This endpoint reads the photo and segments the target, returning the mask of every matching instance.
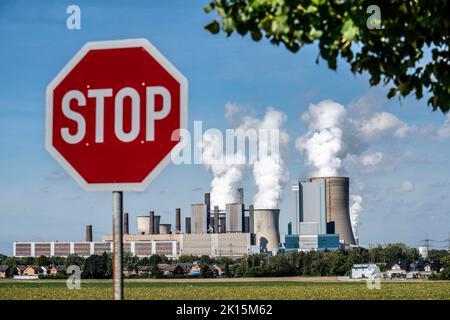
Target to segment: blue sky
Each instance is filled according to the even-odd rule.
[[[436,132],[444,125],[445,115],[428,109],[425,99],[418,101],[412,98],[388,101],[385,97],[388,88],[368,86],[368,75],[351,75],[346,64],[340,63],[337,72],[330,71],[324,62],[315,65],[317,50],[311,46],[296,55],[263,41],[257,43],[237,35],[227,38],[223,35],[212,36],[202,28],[213,16],[203,13],[202,7],[208,1],[126,1],[98,1],[1,1],[0,8],[0,175],[0,252],[12,254],[12,241],[26,241],[83,240],[85,224],[93,224],[95,239],[111,231],[111,193],[86,193],[68,176],[44,148],[45,87],[86,41],[134,38],[148,38],[189,80],[189,122],[202,119],[204,128],[227,128],[223,106],[228,102],[235,103],[256,116],[261,118],[269,105],[287,114],[286,128],[291,138],[289,153],[286,160],[291,179],[302,176],[306,170],[303,159],[295,148],[295,139],[308,131],[307,125],[300,120],[300,115],[308,110],[309,104],[331,99],[345,106],[359,101],[370,112],[390,112],[415,132],[398,141],[379,141],[371,145],[368,152],[382,152],[387,160],[381,166],[369,170],[358,169],[348,173],[354,185],[363,185],[363,209],[360,215],[359,237],[362,244],[401,241],[416,247],[427,232],[430,239],[441,240],[448,238],[450,230],[450,172],[448,165],[450,158],[450,139],[437,137]],[[136,229],[135,216],[154,210],[161,214],[163,220],[173,224],[175,207],[181,207],[183,216],[188,215],[190,204],[201,201],[209,186],[212,175],[199,165],[181,166],[170,165],[144,193],[125,193],[125,208],[130,214],[131,232]],[[81,30],[67,30],[66,25],[66,7],[71,4],[80,5],[82,15]],[[290,216],[289,183],[285,188],[285,196],[280,204],[282,233],[287,230],[286,225]],[[250,199],[255,191],[252,175],[248,170],[242,183]],[[435,241],[436,246],[445,245]]]

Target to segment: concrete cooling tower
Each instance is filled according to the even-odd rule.
[[[275,251],[276,253],[280,245],[279,222],[279,217],[280,209],[254,209],[254,232],[256,235],[256,244],[260,249],[261,252]]]
[[[347,244],[355,245],[355,241],[351,225],[349,206],[349,177],[315,177],[310,179],[310,182],[325,181],[326,215],[327,222],[334,222],[335,229],[335,233],[339,235],[340,240],[345,242]]]

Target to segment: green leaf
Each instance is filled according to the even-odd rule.
[[[251,32],[251,36],[254,41],[260,41],[262,38],[262,33],[258,30],[254,30]]]
[[[226,17],[227,18],[223,18],[222,23],[222,28],[227,34],[231,34],[233,32],[234,28],[234,22],[232,18]]]
[[[214,4],[212,1],[210,4],[206,5],[203,9],[205,13],[209,13],[213,11],[214,9]]]
[[[204,27],[207,30],[211,33],[213,34],[217,34],[220,30],[220,26],[218,22],[215,20],[213,20]]]
[[[352,19],[348,19],[344,24],[342,27],[341,32],[344,39],[348,41],[352,41],[354,40],[357,33],[357,28],[354,24]]]

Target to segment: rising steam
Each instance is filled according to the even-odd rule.
[[[362,200],[363,202],[362,196],[358,195],[352,195],[351,197],[350,214],[351,224],[354,236],[356,237],[358,236],[359,216],[363,208],[362,205]]]
[[[272,108],[268,108],[263,120],[258,123],[259,132],[268,131],[268,136],[259,135],[258,140],[259,157],[253,166],[253,173],[257,190],[253,200],[255,208],[274,209],[278,207],[278,203],[282,198],[282,189],[284,185],[288,180],[288,173],[281,155],[287,148],[289,137],[287,133],[282,127],[287,118],[285,114]]]
[[[206,168],[210,169],[213,174],[213,178],[211,182],[211,206],[219,206],[220,209],[225,209],[226,204],[236,202],[236,193],[237,183],[242,179],[242,175],[244,168],[245,159],[241,159],[244,155],[237,153],[234,159],[226,158],[223,149],[223,136],[219,133],[221,132],[211,133],[207,131],[203,134],[202,153],[202,161]]]
[[[372,154],[365,153],[371,145],[380,140],[399,139],[404,138],[411,128],[393,114],[385,112],[379,112],[368,114],[356,109],[352,110],[355,114],[361,113],[359,117],[351,118],[346,108],[340,104],[330,100],[324,100],[316,105],[311,104],[307,112],[302,115],[302,120],[308,123],[308,132],[296,140],[296,147],[305,157],[305,162],[309,176],[332,176],[345,175],[345,161],[352,163],[357,162],[363,169],[372,168],[380,164],[383,160],[383,155],[380,151]],[[353,231],[356,235],[363,198],[359,195],[352,195],[351,217]]]
[[[282,127],[287,118],[285,114],[269,107],[263,119],[259,119],[251,116],[241,117],[237,122],[237,129],[247,133],[251,131],[255,132],[257,147],[257,156],[250,155],[247,160],[245,150],[238,150],[232,155],[224,155],[223,144],[223,135],[219,132],[203,133],[202,154],[203,163],[213,174],[213,179],[211,183],[211,205],[218,205],[220,209],[224,209],[226,204],[236,202],[236,189],[246,167],[252,169],[257,190],[253,200],[255,208],[273,209],[278,207],[278,203],[282,198],[282,187],[288,180],[288,173],[281,155],[287,150],[289,136]],[[227,118],[236,116],[241,112],[236,104],[226,104]]]

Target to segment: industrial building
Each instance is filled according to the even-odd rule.
[[[238,258],[251,253],[267,253],[276,254],[280,247],[279,216],[280,211],[276,209],[254,209],[252,205],[246,208],[244,202],[244,189],[238,188],[239,202],[226,204],[225,210],[220,210],[218,206],[211,207],[210,194],[206,192],[203,203],[191,204],[191,216],[185,218],[185,232],[181,232],[181,210],[177,208],[175,212],[176,228],[175,233],[172,233],[170,224],[161,224],[160,217],[152,211],[147,215],[138,215],[138,234],[124,234],[124,243],[152,241],[157,243],[161,241],[175,241],[177,245],[177,255],[206,255],[214,257],[220,256]],[[112,242],[112,235],[104,235],[101,241]]]
[[[213,257],[222,257],[239,258],[245,255],[256,253],[277,254],[281,248],[285,252],[304,250],[335,250],[345,245],[355,245],[349,217],[349,179],[345,177],[313,177],[309,181],[294,183],[292,190],[292,216],[288,234],[284,238],[284,249],[280,237],[279,223],[280,209],[255,209],[252,205],[246,206],[244,202],[244,189],[238,188],[238,202],[226,204],[224,208],[212,207],[209,193],[205,194],[203,203],[192,204],[190,216],[185,217],[184,233],[181,228],[181,208],[175,208],[175,229],[172,229],[173,224],[163,222],[161,216],[152,211],[137,216],[137,233],[129,234],[129,214],[124,212],[123,228],[124,251],[141,257],[155,254],[164,255],[170,258],[175,258],[181,255],[207,255]],[[70,242],[14,242],[14,256],[66,256],[73,253],[82,256],[112,252],[112,235],[103,235],[101,241],[94,243],[92,235],[92,226],[88,225],[86,229],[86,241]]]
[[[291,221],[288,233],[285,237],[285,247],[286,251],[299,250],[334,250],[346,245],[356,245],[351,226],[349,207],[349,177],[314,177],[307,181],[296,182],[292,186],[292,206]]]

